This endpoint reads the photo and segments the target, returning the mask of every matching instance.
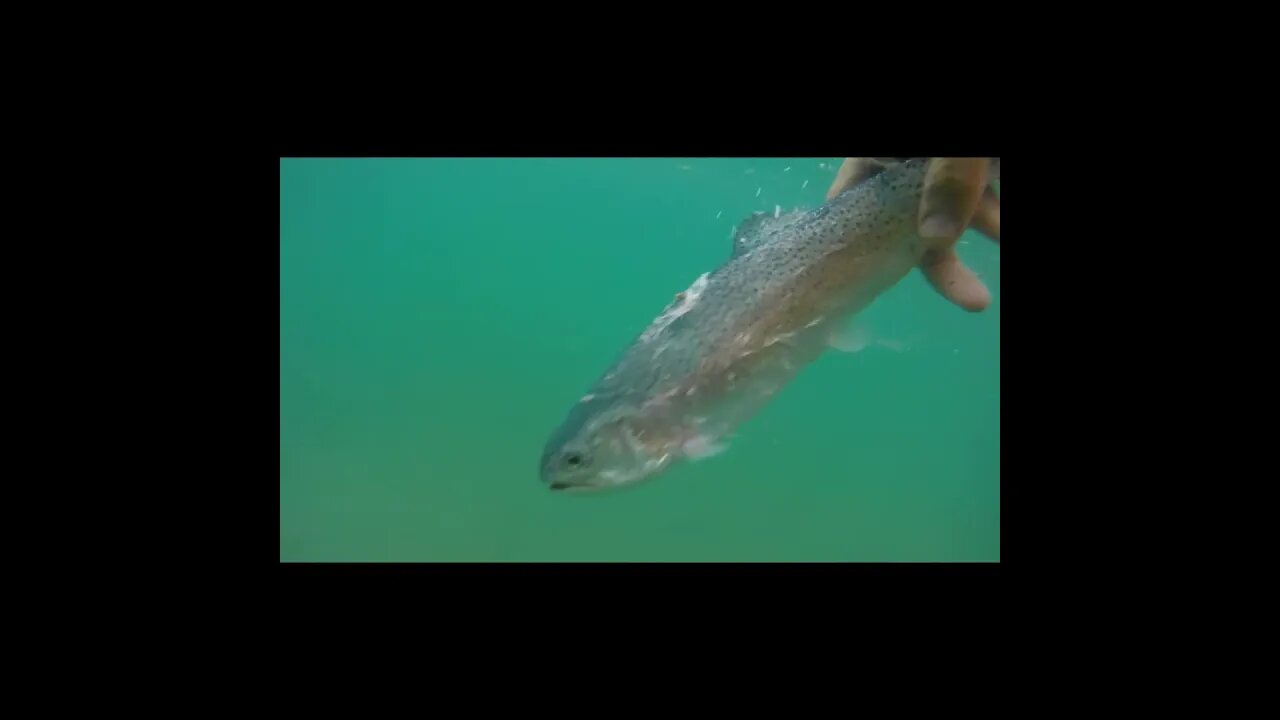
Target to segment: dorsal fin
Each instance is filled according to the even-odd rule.
[[[777,216],[759,211],[754,213],[742,222],[734,232],[731,258],[741,255],[773,237],[781,230],[803,215],[802,211],[797,210],[785,214],[781,214]]]

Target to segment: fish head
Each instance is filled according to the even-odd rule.
[[[578,492],[614,489],[635,484],[660,472],[673,460],[674,454],[650,432],[646,432],[642,418],[637,414],[607,403],[598,404],[584,399],[546,442],[541,459],[540,478],[547,487],[558,492]]]

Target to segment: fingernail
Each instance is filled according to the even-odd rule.
[[[926,217],[921,225],[921,235],[926,238],[935,239],[945,239],[959,236],[959,228],[954,219],[943,213],[936,213]]]

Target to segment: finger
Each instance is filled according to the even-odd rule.
[[[844,191],[884,169],[885,165],[879,158],[846,158],[842,164],[833,183],[828,190],[826,197],[828,201],[834,198]]]
[[[919,267],[933,288],[950,302],[970,312],[980,312],[990,305],[991,294],[974,272],[965,266],[956,253],[953,246],[943,250],[928,252]]]
[[[989,186],[984,193],[974,213],[969,226],[999,244],[1000,238],[1000,200]]]
[[[936,241],[939,247],[957,239],[970,222],[986,187],[989,162],[988,158],[933,158],[926,175],[925,185],[918,217],[920,233],[923,238]]]

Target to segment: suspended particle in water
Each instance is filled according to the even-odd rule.
[[[762,186],[761,188],[758,188],[755,196],[758,197],[760,196],[762,190]]]
[[[720,218],[722,214],[722,210],[717,212],[716,219],[718,219]]]
[[[788,172],[791,170],[791,166],[786,166],[788,167],[784,168],[783,172]]]
[[[802,189],[803,189],[808,186],[809,181],[807,178],[802,185]]]

